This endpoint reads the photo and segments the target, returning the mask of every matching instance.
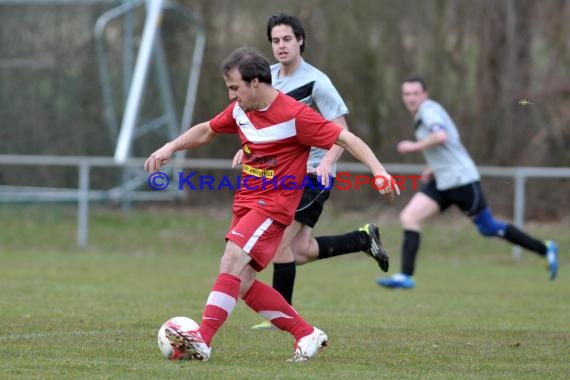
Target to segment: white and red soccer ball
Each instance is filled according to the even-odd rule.
[[[165,335],[165,329],[167,326],[175,328],[182,331],[198,330],[199,326],[195,321],[187,317],[179,316],[178,317],[174,317],[166,321],[159,329],[157,338],[159,349],[164,357],[171,360],[190,360],[192,356],[189,352],[184,352],[172,345]]]

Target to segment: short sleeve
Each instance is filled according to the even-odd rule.
[[[439,130],[445,130],[445,121],[442,114],[438,110],[433,107],[426,107],[423,111],[421,115],[421,121],[423,125],[427,128],[429,132],[435,132]]]
[[[307,106],[303,106],[297,115],[296,120],[296,127],[297,137],[301,143],[307,145],[318,148],[329,149],[334,145],[343,129],[339,126],[326,120],[318,112]]]
[[[328,120],[332,120],[340,116],[348,114],[348,109],[339,93],[328,77],[323,76],[317,80],[313,88],[313,99],[319,111],[324,118]]]
[[[227,108],[210,120],[210,125],[213,131],[217,133],[223,133],[227,134],[232,133],[238,133],[235,119],[233,115],[233,111],[236,105],[236,102],[230,104]]]

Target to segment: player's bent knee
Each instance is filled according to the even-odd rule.
[[[410,221],[412,219],[410,213],[405,210],[403,210],[403,211],[399,213],[399,220],[402,225],[404,225]]]
[[[280,245],[276,252],[274,257],[273,260],[280,263],[291,262],[295,260],[295,256],[290,247],[291,246],[285,245],[286,246]]]
[[[303,265],[307,263],[315,260],[315,259],[303,254],[295,254],[295,262],[297,266]]]
[[[501,236],[503,235],[507,225],[505,223],[495,220],[489,208],[484,209],[473,221],[477,228],[480,234],[487,237]]]
[[[412,212],[411,212],[404,210],[399,215],[399,219],[401,224],[404,229],[412,229],[414,230],[419,229],[420,223],[420,219]]]

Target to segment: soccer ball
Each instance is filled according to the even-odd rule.
[[[165,329],[167,326],[176,328],[183,331],[198,330],[199,326],[196,322],[188,317],[178,316],[179,317],[174,317],[166,321],[159,329],[157,337],[158,345],[161,352],[164,357],[171,360],[189,360],[192,358],[191,353],[182,351],[176,347],[171,345],[165,334]]]

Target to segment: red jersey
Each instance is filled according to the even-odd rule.
[[[299,186],[304,181],[307,174],[306,164],[311,146],[330,149],[337,140],[342,128],[328,121],[313,109],[280,92],[270,106],[263,110],[244,112],[235,101],[210,121],[211,128],[218,133],[239,133],[244,154],[242,165],[242,184],[234,196],[234,209],[241,207],[252,208],[281,223],[287,225],[291,223],[303,191]]]

